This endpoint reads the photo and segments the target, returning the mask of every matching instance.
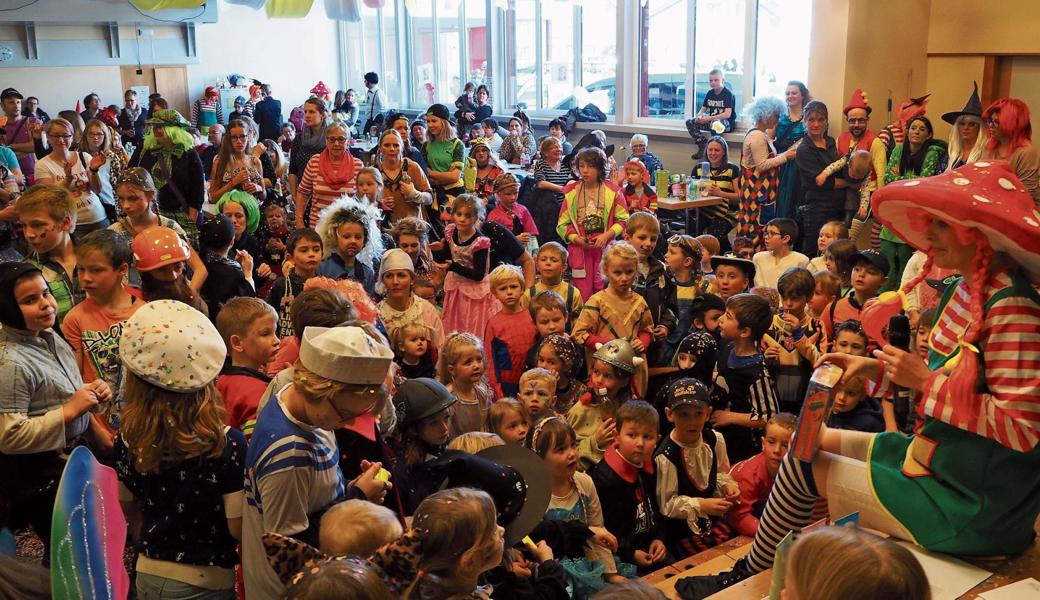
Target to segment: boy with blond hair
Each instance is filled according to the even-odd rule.
[[[241,430],[249,439],[252,435],[259,403],[271,380],[266,374],[267,365],[280,347],[280,341],[276,334],[278,316],[273,307],[262,300],[252,297],[237,297],[228,301],[217,315],[216,326],[228,350],[228,359],[216,383],[217,390],[221,393],[226,411],[225,421],[228,426]]]
[[[530,313],[521,304],[524,287],[522,271],[514,265],[498,265],[489,275],[491,291],[502,306],[501,311],[495,314],[485,326],[484,343],[489,369],[490,380],[497,397],[516,396],[519,380],[524,370],[526,355],[534,344],[537,332]]]
[[[537,282],[525,291],[522,301],[523,306],[527,306],[532,298],[543,291],[550,291],[554,292],[564,299],[568,308],[568,324],[572,315],[576,315],[580,310],[585,300],[577,287],[562,278],[568,267],[569,253],[565,247],[557,242],[548,242],[539,248],[536,260]]]
[[[24,227],[24,238],[31,252],[26,259],[40,269],[49,289],[57,304],[57,319],[54,327],[58,330],[66,314],[87,296],[78,283],[76,268],[77,262],[74,242],[71,235],[76,226],[77,214],[76,201],[70,192],[60,185],[42,184],[33,187],[14,202],[19,221]]]
[[[541,367],[527,370],[520,378],[518,399],[523,405],[529,416],[532,423],[536,423],[545,417],[558,415],[555,409],[556,403],[556,394],[557,376],[552,372]]]

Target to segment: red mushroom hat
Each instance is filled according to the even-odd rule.
[[[872,198],[873,213],[880,222],[913,247],[928,254],[931,246],[924,233],[930,221],[937,218],[963,233],[974,228],[985,237],[994,251],[1007,253],[1022,267],[1033,281],[1040,281],[1040,214],[1034,201],[1006,161],[983,161],[966,165],[938,176],[893,182],[875,193]]]
[[[319,81],[309,92],[323,98],[328,98],[330,94],[330,89],[322,82],[324,81]]]

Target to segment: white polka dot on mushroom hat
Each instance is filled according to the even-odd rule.
[[[974,196],[972,197],[980,202],[987,204],[991,204],[993,202],[992,201],[982,196],[978,195],[972,195]]]
[[[964,186],[970,185],[971,181],[969,179],[965,178],[956,178],[952,180],[955,185]]]
[[[911,180],[904,183],[905,188],[906,187],[911,187],[915,186],[920,185],[920,181],[918,180]]]
[[[1024,217],[1024,221],[1029,225],[1033,227],[1040,227],[1040,223],[1036,221],[1029,217]]]
[[[1014,184],[1009,180],[1002,177],[998,179],[998,184],[1003,188],[1010,191],[1016,189]]]
[[[973,164],[977,167],[983,168],[991,166],[991,163],[987,162],[980,161]]]

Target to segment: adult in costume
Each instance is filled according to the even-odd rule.
[[[157,201],[160,215],[174,220],[181,226],[192,245],[197,247],[199,214],[205,199],[205,182],[202,161],[194,146],[194,141],[187,129],[191,126],[177,111],[170,109],[161,109],[154,112],[148,120],[142,148],[137,150],[130,165],[142,167],[149,171],[158,190]]]
[[[756,100],[745,109],[745,115],[754,125],[744,137],[740,165],[737,235],[750,238],[756,249],[763,249],[763,229],[765,224],[776,216],[776,202],[780,183],[779,179],[780,167],[795,158],[797,146],[791,146],[784,152],[778,155],[766,131],[776,129],[780,116],[786,113],[785,105],[774,97],[764,97]]]
[[[987,125],[990,138],[984,156],[988,159],[1008,160],[1016,175],[1034,199],[1040,205],[1040,152],[1031,142],[1031,128],[1029,107],[1023,101],[1013,98],[1004,98],[996,101],[987,108],[982,116]]]
[[[192,107],[191,125],[197,128],[203,135],[207,134],[210,126],[224,123],[223,111],[221,106],[219,92],[214,86],[207,86],[203,96],[195,101]]]
[[[1007,163],[981,161],[933,178],[893,182],[872,197],[874,216],[912,246],[928,254],[928,263],[956,270],[961,276],[944,294],[929,340],[930,352],[927,364],[915,355],[887,345],[870,358],[828,353],[820,359],[844,366],[846,379],[858,375],[884,379],[918,393],[916,412],[922,421],[914,436],[823,429],[821,450],[812,463],[803,463],[790,454],[784,457],[751,551],[730,573],[679,581],[685,597],[701,598],[771,566],[776,545],[786,533],[808,525],[818,496],[827,496],[832,516],[859,511],[861,524],[934,551],[979,556],[1019,553],[1032,544],[1040,500],[1040,358],[1035,349],[1040,341],[1040,296],[1031,283],[1040,279],[1040,220],[1033,201]],[[895,294],[863,309],[864,323],[899,311],[901,299]]]
[[[848,155],[858,150],[870,152],[871,164],[870,173],[865,183],[871,194],[884,185],[884,175],[887,162],[887,146],[874,132],[869,130],[869,122],[872,109],[865,94],[858,87],[853,92],[843,111],[849,129],[839,135],[836,143],[839,154]],[[846,192],[845,207],[846,215],[850,215],[860,206],[859,190],[851,189]],[[878,248],[879,241],[875,232],[871,240],[871,247]],[[857,217],[863,221],[869,216],[864,214]],[[846,218],[846,224],[851,226],[850,219]]]
[[[803,120],[803,108],[812,98],[805,84],[799,81],[789,81],[785,91],[785,99],[787,106],[787,112],[781,116],[775,130],[774,146],[778,152],[784,152],[799,142],[806,135]],[[777,202],[776,217],[794,218],[796,207],[801,201],[801,188],[796,163],[791,161],[780,166],[779,181],[780,185]]]
[[[915,98],[908,98],[901,102],[896,111],[897,118],[883,129],[878,135],[890,151],[897,145],[901,144],[905,141],[907,125],[913,117],[922,116],[926,113],[929,94]]]
[[[942,115],[943,120],[953,126],[950,133],[948,144],[948,162],[947,171],[980,160],[989,141],[988,133],[982,121],[982,106],[978,93],[978,84],[973,82],[974,90],[962,110],[949,112]]]

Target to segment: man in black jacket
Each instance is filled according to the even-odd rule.
[[[261,84],[261,91],[264,98],[256,104],[254,111],[254,119],[257,123],[259,128],[259,136],[260,140],[268,139],[277,140],[281,133],[281,128],[283,121],[281,106],[281,102],[275,99],[271,95],[271,88],[270,84]]]

